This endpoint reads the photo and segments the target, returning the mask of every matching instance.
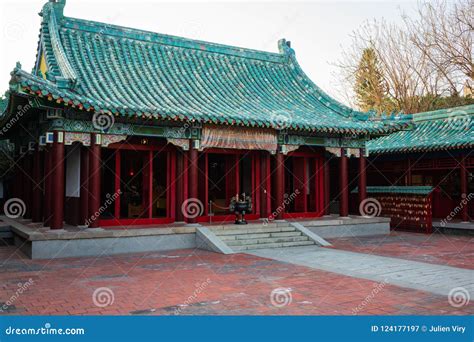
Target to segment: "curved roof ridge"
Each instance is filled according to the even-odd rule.
[[[53,6],[54,3],[49,2],[43,9],[43,13],[44,17],[48,24],[48,29],[51,41],[52,48],[54,55],[62,76],[65,78],[75,82],[77,78],[76,74],[74,70],[70,64],[64,51],[59,35],[59,29],[58,24],[56,19],[56,15]]]
[[[284,39],[279,40],[279,48],[280,52],[284,54],[289,56],[290,67],[294,68],[301,77],[297,80],[306,82],[305,88],[310,87],[313,91],[316,96],[317,100],[327,107],[331,109],[336,111],[342,115],[347,117],[353,114],[365,114],[349,107],[338,101],[328,94],[313,82],[309,76],[308,77],[299,64],[296,58],[294,49],[292,49],[288,42]],[[358,117],[354,116],[355,119],[360,120]]]
[[[413,114],[413,122],[432,121],[452,118],[460,116],[470,115],[474,115],[474,104],[470,104],[472,105],[467,105],[463,106],[440,109],[432,111],[424,112]]]
[[[178,47],[198,50],[228,55],[232,55],[276,63],[283,63],[285,60],[284,56],[280,53],[247,48],[218,43],[171,35],[145,30],[127,27],[106,23],[86,20],[84,19],[69,17],[65,17],[60,26],[68,29],[86,31],[91,33],[98,34],[120,38],[142,41],[149,43],[155,43]]]

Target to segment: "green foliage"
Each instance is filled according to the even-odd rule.
[[[382,111],[392,111],[388,108],[395,106],[387,99],[387,86],[383,76],[375,50],[371,48],[364,49],[355,74],[355,82],[354,89],[356,96],[358,105],[362,111],[366,111],[373,110],[380,114]]]
[[[374,111],[379,114],[384,113],[390,113],[394,111],[408,113],[414,113],[430,111],[472,104],[474,104],[474,98],[470,96],[463,97],[458,94],[447,96],[441,96],[437,94],[428,94],[417,96],[398,98],[391,95],[390,89],[384,78],[375,50],[371,48],[364,49],[356,71],[354,89],[356,96],[358,106],[363,111]]]

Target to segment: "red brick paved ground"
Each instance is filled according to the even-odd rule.
[[[307,315],[350,315],[360,305],[360,314],[420,314],[424,315],[447,314],[474,314],[473,304],[457,309],[450,306],[446,297],[400,287],[376,284],[376,282],[344,276],[242,254],[228,256],[197,250],[182,250],[163,253],[148,253],[97,258],[74,258],[51,261],[41,260],[30,260],[15,251],[13,247],[0,247],[0,303],[13,298],[13,303],[4,314],[147,314],[174,315],[180,304],[188,302],[189,306],[182,307],[178,313],[185,315],[194,314]],[[270,291],[280,287],[291,288],[292,302],[280,308],[271,304]],[[95,289],[105,287],[112,289],[114,296],[113,304],[103,308],[94,305],[92,297]],[[31,278],[34,283],[15,299],[19,284],[27,282]],[[365,306],[363,302],[376,287],[379,290]]]
[[[474,236],[457,236],[438,234],[422,234],[406,232],[393,232],[388,236],[375,236],[351,238],[345,238],[329,239],[335,248],[345,250],[377,255],[401,258],[411,260],[463,268],[474,269]]]

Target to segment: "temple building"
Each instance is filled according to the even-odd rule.
[[[474,220],[474,105],[460,107],[415,114],[412,119],[414,125],[414,129],[401,131],[368,142],[367,147],[371,154],[369,166],[367,170],[371,186],[408,186],[429,187],[433,188],[432,199],[432,215],[435,226],[441,227],[449,225],[456,227],[455,221],[467,223]]]
[[[1,123],[2,137],[14,145],[16,171],[6,190],[9,196],[22,199],[27,209],[23,216],[52,229],[61,229],[64,225],[102,227],[158,224],[232,221],[235,216],[227,210],[233,196],[244,194],[252,199],[252,210],[247,215],[248,220],[319,217],[329,213],[329,203],[337,199],[339,216],[346,217],[349,212],[349,157],[360,159],[355,171],[359,174],[360,201],[365,198],[367,141],[408,127],[412,123],[396,118],[374,120],[369,113],[358,112],[334,100],[311,81],[299,66],[290,42],[283,39],[278,42],[278,54],[182,38],[63,16],[65,0],[46,2],[40,14],[42,18],[35,66],[30,74],[18,64],[13,70]],[[330,172],[338,172],[332,183]],[[339,190],[331,195],[331,187]]]

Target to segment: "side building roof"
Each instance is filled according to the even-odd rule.
[[[392,153],[415,152],[432,151],[445,149],[464,148],[474,147],[474,105],[466,106],[421,113],[413,114],[413,118],[414,130],[399,131],[367,142],[367,147],[370,153]]]

